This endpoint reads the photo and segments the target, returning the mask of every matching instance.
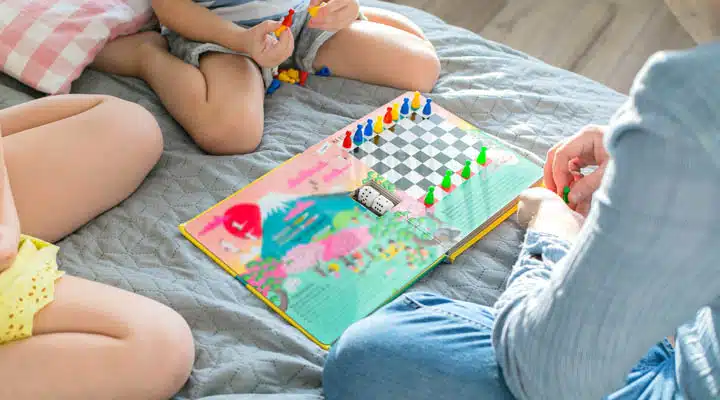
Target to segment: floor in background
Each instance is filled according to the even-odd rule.
[[[396,3],[408,5],[425,10],[443,19],[447,22],[473,31],[488,39],[502,43],[538,58],[550,64],[573,71],[603,83],[623,93],[627,93],[634,77],[650,55],[660,50],[692,47],[696,44],[662,0],[432,0],[388,0]]]

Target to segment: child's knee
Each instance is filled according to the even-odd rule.
[[[264,122],[262,113],[236,111],[234,112],[222,107],[218,112],[208,113],[202,127],[198,128],[193,136],[200,147],[209,154],[218,155],[231,155],[246,154],[255,151],[260,144],[264,128]]]
[[[195,357],[194,341],[189,327],[185,320],[176,312],[156,302],[157,309],[152,313],[153,317],[151,321],[146,321],[133,327],[128,340],[131,347],[127,353],[144,353],[140,356],[144,366],[131,365],[147,385],[148,398],[169,398],[176,394],[185,384],[191,373]],[[130,364],[134,363],[131,359]]]
[[[409,87],[418,91],[428,93],[432,91],[436,84],[439,78],[441,70],[441,63],[434,49],[428,48],[417,52],[413,60],[404,66],[403,74],[408,81]]]
[[[163,152],[163,138],[161,130],[155,118],[150,112],[140,105],[112,97],[105,97],[103,102],[113,116],[108,122],[108,129],[105,130],[105,134],[114,136],[106,140],[108,144],[123,142],[123,149],[131,149],[132,153],[125,155],[137,165],[145,165],[148,170],[156,164]],[[131,142],[131,146],[125,145]]]

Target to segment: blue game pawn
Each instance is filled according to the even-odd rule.
[[[369,137],[373,136],[374,132],[373,131],[373,121],[372,119],[368,119],[367,124],[364,129],[364,135]]]
[[[429,98],[428,98],[422,112],[424,117],[429,117],[432,113],[432,105],[431,107],[432,100]]]
[[[409,98],[405,98],[403,101],[400,112],[401,116],[405,117],[409,115],[410,111],[410,100]]]
[[[355,133],[353,137],[353,143],[358,146],[362,144],[364,141],[363,133],[363,129],[362,125],[358,125]]]
[[[267,90],[267,94],[270,95],[272,94],[280,88],[282,83],[277,79],[273,79],[268,89]]]

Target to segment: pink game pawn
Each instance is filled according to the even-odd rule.
[[[387,107],[387,109],[386,113],[384,117],[384,121],[382,121],[386,124],[392,124],[393,120],[392,109],[392,107]]]
[[[345,137],[343,143],[343,147],[347,149],[350,149],[352,146],[351,132],[349,130],[347,131],[346,132]]]

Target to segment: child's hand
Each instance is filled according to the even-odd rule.
[[[244,32],[247,42],[247,52],[253,59],[256,63],[262,67],[271,68],[278,66],[292,56],[294,49],[294,38],[290,29],[284,29],[281,33],[278,39],[274,37],[274,33],[282,24],[277,21],[265,21]]]
[[[17,256],[20,236],[18,231],[13,227],[4,224],[0,226],[0,273],[11,266]]]
[[[328,31],[338,31],[347,28],[358,18],[360,7],[357,0],[311,0],[310,7],[314,7],[319,5],[324,2],[326,3],[319,9],[318,13],[315,17],[311,18],[308,24],[310,28]]]
[[[555,145],[548,153],[544,173],[544,181],[547,188],[555,193],[562,193],[564,187],[568,186],[572,189],[569,194],[569,201],[571,208],[584,215],[588,213],[593,193],[599,188],[609,157],[605,149],[603,141],[606,127],[600,126],[587,126],[573,136]],[[599,166],[596,170],[584,177],[579,170],[588,166]]]
[[[521,194],[518,206],[518,222],[524,227],[544,233],[552,234],[568,241],[572,241],[576,236],[580,230],[584,221],[584,217],[578,213],[570,209],[558,195],[544,188],[531,188]]]

